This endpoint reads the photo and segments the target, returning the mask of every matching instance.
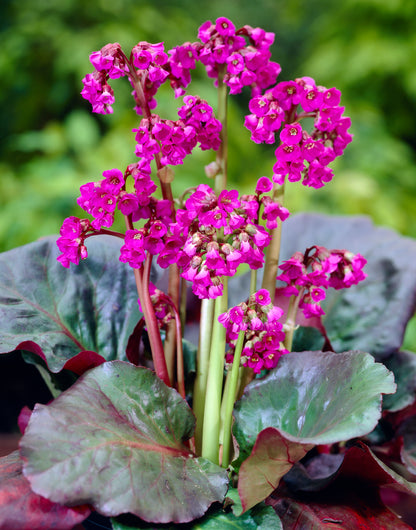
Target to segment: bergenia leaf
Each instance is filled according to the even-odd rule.
[[[393,353],[390,357],[383,361],[387,368],[393,372],[395,377],[395,381],[397,385],[397,391],[394,395],[386,396],[383,400],[383,409],[392,412],[397,412],[412,404],[416,399],[416,354],[412,352],[400,351]]]
[[[344,458],[339,468],[326,478],[331,481],[325,490],[313,493],[314,487],[306,487],[307,494],[303,495],[300,491],[293,493],[287,488],[281,488],[272,495],[268,502],[275,508],[282,519],[285,528],[292,530],[303,528],[318,529],[331,524],[330,528],[361,528],[369,530],[381,530],[385,529],[398,530],[411,528],[384,506],[380,499],[379,490],[381,486],[387,487],[413,495],[416,494],[416,484],[410,483],[379,460],[365,444],[360,442],[346,450]],[[320,460],[323,455],[319,455],[315,459]]]
[[[227,472],[203,458],[196,458],[184,444],[193,434],[195,419],[189,407],[176,391],[168,387],[150,370],[119,361],[105,363],[87,372],[68,390],[47,406],[36,405],[21,443],[21,455],[25,462],[24,471],[34,491],[56,502],[68,504],[88,502],[102,515],[113,516],[130,512],[147,521],[163,523],[172,522],[186,522],[201,516],[213,502],[222,501],[227,491]]]
[[[320,245],[332,249],[346,249],[356,253],[361,253],[368,261],[364,271],[368,274],[368,278],[356,286],[340,291],[328,290],[327,299],[321,304],[327,314],[322,319],[333,348],[339,352],[354,349],[366,351],[381,359],[398,350],[402,344],[405,329],[408,321],[414,313],[416,304],[416,241],[399,235],[388,229],[374,226],[369,218],[361,217],[346,217],[307,213],[293,216],[286,220],[282,236],[281,261],[289,258],[297,251],[303,251],[313,245]]]
[[[334,491],[332,495],[318,497],[314,496],[295,498],[288,496],[281,495],[270,501],[283,523],[285,530],[320,530],[324,529],[333,530],[353,530],[357,529],[364,530],[413,530],[410,526],[403,522],[400,517],[388,509],[382,502],[377,491],[372,489],[363,490],[361,486],[347,488],[343,491]]]
[[[225,510],[220,506],[217,510],[212,509],[204,516],[188,525],[180,525],[180,528],[185,528],[195,530],[254,530],[282,530],[282,526],[279,518],[273,508],[262,503],[240,516],[236,516],[230,509]],[[155,530],[158,528],[135,517],[130,515],[124,515],[111,519],[113,530]],[[163,525],[163,530],[174,530],[179,526],[171,525]]]
[[[240,452],[236,465],[241,464],[238,487],[244,510],[270,495],[278,485],[280,478],[315,445],[332,443],[357,437],[370,432],[376,425],[381,415],[381,394],[395,392],[393,376],[382,364],[376,363],[371,355],[360,352],[346,352],[341,354],[318,352],[289,353],[282,358],[277,368],[262,380],[255,381],[247,387],[241,400],[236,403],[234,432]]]
[[[404,464],[410,473],[416,476],[416,415],[403,422],[405,423],[399,428],[399,433],[403,438],[403,445],[401,449],[401,458]]]
[[[22,474],[22,463],[17,450],[7,456],[0,458],[0,530],[43,530],[48,529],[69,530],[88,517],[91,511],[87,505],[67,507],[55,503],[34,493],[31,489],[28,481]]]
[[[282,431],[291,441],[309,444],[328,444],[364,435],[373,429],[381,416],[381,394],[393,393],[396,388],[393,376],[382,364],[376,363],[371,355],[361,352],[347,352],[339,354],[327,352],[303,352],[288,354],[282,357],[277,368],[263,379],[255,381],[247,387],[241,400],[236,403],[234,432],[240,449],[240,462],[249,455],[260,432],[270,426]]]
[[[59,372],[68,360],[83,351],[96,352],[107,360],[119,359],[125,360],[128,339],[140,317],[137,301],[137,292],[131,268],[119,262],[118,256],[121,243],[116,237],[98,236],[88,240],[89,257],[77,266],[72,265],[70,269],[65,269],[56,259],[59,253],[53,238],[47,238],[31,244],[11,250],[0,255],[0,353],[9,352],[18,349],[30,351],[43,358],[52,372]]]

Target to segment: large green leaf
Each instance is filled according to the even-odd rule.
[[[282,530],[282,526],[279,518],[273,508],[261,503],[239,516],[235,515],[234,511],[229,510],[225,510],[221,507],[211,510],[202,518],[187,524],[179,525],[182,530],[272,530]],[[111,519],[113,530],[155,530],[159,528],[166,530],[174,530],[179,527],[175,525],[155,526],[128,515],[124,515]],[[227,492],[227,499],[231,493]],[[237,498],[238,496],[237,490],[235,490]]]
[[[132,270],[118,260],[120,243],[117,239],[106,236],[98,236],[87,241],[89,257],[77,266],[71,265],[71,269],[65,269],[56,259],[59,253],[54,238],[49,238],[0,254],[0,352],[8,352],[19,349],[32,351],[45,358],[51,372],[59,372],[66,362],[81,351],[96,351],[107,360],[126,359],[125,351],[129,336],[140,317],[137,301],[137,294]]]
[[[347,352],[338,354],[327,352],[302,352],[289,354],[282,357],[277,368],[263,379],[255,381],[247,387],[241,400],[236,403],[234,432],[240,449],[239,463],[249,455],[260,432],[269,427],[277,428],[291,441],[309,444],[327,444],[349,439],[366,434],[374,428],[381,415],[381,394],[393,393],[396,387],[393,376],[384,365],[375,362],[371,355],[361,352]]]
[[[285,222],[282,237],[281,260],[289,259],[296,251],[303,251],[313,245],[322,245],[330,249],[339,248],[361,253],[368,261],[364,270],[369,275],[365,281],[349,289],[337,291],[330,289],[326,299],[322,305],[326,313],[323,322],[332,345],[339,352],[355,349],[368,352],[381,359],[398,350],[402,344],[406,324],[415,311],[416,299],[416,241],[399,235],[388,229],[374,226],[369,218],[333,216],[307,213],[292,216]]]
[[[228,481],[226,472],[206,459],[195,457],[183,443],[192,436],[195,419],[189,407],[176,391],[166,386],[150,370],[119,361],[112,361],[90,370],[71,387],[48,406],[36,405],[21,443],[21,454],[25,462],[24,472],[35,492],[52,500],[64,504],[89,503],[103,515],[112,516],[130,512],[147,521],[163,523],[170,522],[186,522],[203,515],[209,505],[224,498]]]

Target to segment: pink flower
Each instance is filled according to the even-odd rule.
[[[266,193],[272,190],[273,186],[271,180],[266,177],[262,177],[258,179],[255,191],[256,191],[257,194],[261,194]]]
[[[302,138],[302,128],[299,123],[294,123],[290,124],[286,124],[282,130],[280,134],[280,140],[284,143],[288,145],[292,145],[299,144]]]
[[[224,17],[219,17],[216,21],[215,27],[219,34],[226,37],[231,36],[235,34],[235,27],[233,23],[228,19]]]
[[[256,303],[262,306],[266,306],[270,304],[271,304],[271,300],[270,295],[267,289],[261,289],[255,293],[254,294],[254,298]]]
[[[118,204],[119,209],[123,214],[127,216],[131,214],[137,210],[139,206],[138,198],[134,194],[124,192],[120,197]]]
[[[60,236],[57,240],[57,245],[61,253],[57,259],[64,267],[68,268],[70,263],[79,264],[80,259],[85,259],[88,255],[87,249],[84,244],[84,241],[88,232],[93,230],[88,219],[82,219],[72,216],[65,219],[60,230]]]

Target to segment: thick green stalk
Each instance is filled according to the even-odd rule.
[[[227,310],[227,285],[225,277],[224,279],[224,291],[223,295],[215,300],[214,316],[207,382],[203,423],[202,446],[202,456],[207,458],[217,465],[219,462],[219,441],[222,391],[223,383],[226,334],[225,327],[218,321],[218,317]]]
[[[196,376],[194,385],[193,400],[193,411],[196,418],[195,441],[197,453],[200,454],[202,447],[202,436],[206,389],[212,333],[215,299],[203,299],[201,305],[200,328],[199,346],[198,349],[196,367]]]
[[[227,122],[227,104],[228,88],[223,81],[224,76],[226,69],[226,65],[221,65],[219,69],[218,78],[218,92],[217,119],[222,123],[222,129],[220,133],[220,139],[221,141],[220,146],[217,152],[216,160],[219,170],[215,180],[215,190],[217,194],[226,188],[227,180],[227,169],[228,147]]]
[[[297,296],[292,296],[290,299],[287,315],[287,318],[284,327],[285,331],[285,335],[284,346],[287,350],[291,351],[292,347],[293,339],[294,332],[296,328],[296,317],[299,306],[300,300],[302,299],[303,291],[303,287]]]
[[[231,370],[227,375],[226,391],[224,391],[223,404],[222,411],[223,409],[222,417],[223,421],[222,430],[223,435],[222,442],[222,459],[221,463],[222,467],[227,468],[230,460],[232,417],[233,410],[239,383],[240,363],[241,355],[243,347],[245,335],[245,330],[241,330],[238,337],[235,349],[233,362]]]
[[[267,248],[264,269],[262,288],[267,289],[270,294],[273,303],[275,297],[276,279],[278,268],[280,252],[281,240],[282,223],[279,219],[277,228],[270,231],[271,241]],[[273,200],[277,200],[282,206],[284,199],[284,184],[280,186],[275,185],[273,191]]]

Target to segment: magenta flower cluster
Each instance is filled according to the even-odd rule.
[[[263,177],[258,183],[255,195],[244,195],[239,197],[237,190],[224,190],[218,195],[207,185],[199,185],[196,190],[185,202],[185,208],[176,212],[177,223],[170,226],[175,238],[178,234],[178,226],[182,236],[184,235],[186,239],[181,249],[175,249],[177,259],[176,263],[182,268],[182,277],[192,283],[193,292],[200,298],[216,298],[223,293],[223,277],[234,276],[239,265],[245,263],[252,269],[259,269],[264,263],[264,249],[269,244],[270,236],[263,226],[259,225],[258,220],[260,205],[265,204],[263,217],[267,219],[268,225],[274,227],[277,223],[277,218],[284,219],[289,215],[288,211],[268,196],[264,196],[265,191],[270,191],[272,185],[268,178]],[[162,266],[166,256],[163,252],[158,261]]]
[[[332,179],[333,173],[328,164],[343,153],[344,149],[352,140],[352,136],[347,132],[351,124],[350,118],[343,116],[344,107],[340,106],[340,91],[335,88],[328,89],[316,85],[312,78],[304,77],[293,81],[281,82],[261,95],[250,100],[249,107],[251,114],[245,117],[245,126],[251,133],[251,139],[257,143],[274,143],[276,134],[281,129],[279,136],[281,143],[275,152],[276,162],[273,168],[273,181],[283,185],[286,175],[291,182],[302,180],[303,185],[319,189]],[[314,118],[312,133],[301,127],[299,122],[305,118]]]
[[[223,75],[223,81],[229,88],[231,94],[239,94],[246,85],[252,88],[252,95],[257,95],[263,90],[275,83],[281,69],[279,64],[270,60],[271,56],[270,47],[274,41],[274,34],[265,31],[260,28],[253,28],[247,25],[238,30],[230,20],[224,17],[219,17],[214,24],[210,21],[206,21],[199,29],[198,36],[203,43],[195,45],[199,59],[206,67],[208,76],[218,80],[219,75]],[[248,37],[249,44],[245,43]]]
[[[162,269],[176,264],[183,279],[191,282],[194,295],[202,299],[214,299],[223,294],[224,279],[235,275],[239,266],[244,264],[254,270],[263,267],[265,250],[271,240],[270,232],[289,216],[289,211],[273,197],[274,190],[286,180],[315,188],[323,186],[334,177],[329,165],[351,141],[350,119],[343,115],[339,90],[317,85],[310,76],[277,83],[280,66],[271,60],[270,48],[275,35],[247,25],[237,30],[229,19],[220,16],[214,23],[207,21],[198,29],[199,42],[187,42],[166,52],[163,43],[138,42],[127,58],[118,43],[109,44],[89,56],[95,71],[83,79],[82,96],[92,104],[93,112],[111,114],[115,96],[109,81],[126,76],[132,86],[137,112],[142,118],[135,132],[137,162],[128,166],[124,174],[118,168],[104,171],[102,180],[82,185],[78,205],[92,217],[92,221],[70,217],[64,221],[57,243],[61,253],[57,259],[66,267],[87,257],[86,238],[97,234],[110,233],[124,239],[119,259],[135,269],[145,270],[154,255]],[[174,173],[166,166],[178,166],[196,148],[219,151],[224,132],[210,105],[199,97],[185,94],[198,61],[203,64],[216,85],[227,86],[229,94],[238,94],[247,86],[252,92],[245,124],[254,142],[272,144],[278,141],[272,179],[260,177],[253,194],[239,195],[238,191],[224,189],[217,193],[207,184],[198,185],[176,211],[169,184]],[[328,288],[342,289],[358,283],[366,277],[363,268],[366,261],[360,254],[314,246],[302,253],[298,252],[280,266],[282,273],[276,278],[287,285],[278,289],[283,295],[295,297],[294,303],[308,318],[325,314],[320,305]],[[240,365],[252,368],[256,374],[276,366],[281,355],[285,354],[282,310],[272,304],[268,291],[262,289],[241,304],[220,315],[219,320],[225,327],[229,350],[225,361],[232,364],[237,338],[242,330],[245,335]],[[151,111],[157,106],[156,95],[160,87],[169,81],[176,97],[184,96],[176,120],[164,119]],[[170,298],[151,284],[148,290],[160,327],[177,317],[177,309]],[[117,210],[125,217],[128,228],[125,234],[110,231]],[[164,200],[154,198],[157,187],[151,178],[154,165],[160,180]],[[206,168],[207,175],[215,177],[221,169],[221,152],[218,159]]]
[[[160,161],[162,165],[175,165],[182,164],[185,157],[192,152],[197,145],[203,150],[218,150],[220,143],[220,132],[222,128],[221,122],[215,118],[212,108],[203,100],[194,96],[185,96],[184,104],[178,111],[179,121],[164,120],[154,114],[150,120],[142,119],[139,129],[133,129],[136,134],[136,155],[149,161],[153,160],[156,154],[160,154]]]
[[[88,219],[82,219],[72,216],[65,219],[60,230],[60,236],[57,240],[57,245],[61,253],[57,259],[65,268],[69,268],[70,263],[79,264],[80,259],[85,259],[88,255],[87,249],[84,243],[86,237],[89,232],[94,232]]]
[[[344,250],[329,250],[321,246],[314,246],[307,249],[305,253],[297,252],[288,260],[282,263],[279,267],[283,272],[276,278],[288,285],[279,288],[279,292],[286,296],[296,296],[299,300],[299,306],[302,310],[306,318],[325,315],[320,303],[326,296],[326,289],[330,288],[339,289],[348,288],[364,280],[366,276],[362,269],[367,262],[363,256]]]
[[[279,321],[283,314],[283,310],[271,303],[270,295],[267,290],[261,289],[249,297],[248,301],[234,307],[219,316],[218,320],[226,329],[226,339],[231,348],[226,355],[226,364],[232,364],[234,357],[235,346],[240,332],[244,331],[244,340],[240,365],[251,368],[256,375],[264,369],[271,369],[276,367],[280,357],[288,352],[282,344],[285,338],[282,325]]]
[[[191,72],[199,61],[205,65],[209,76],[217,79],[220,75],[232,94],[240,93],[245,86],[251,87],[252,95],[258,95],[265,89],[274,84],[281,70],[280,65],[270,60],[271,55],[270,47],[274,40],[274,34],[247,25],[237,30],[232,22],[224,17],[219,17],[214,24],[209,20],[200,27],[198,34],[201,42],[187,43],[165,52],[163,43],[152,44],[140,41],[132,50],[128,60],[118,43],[109,44],[90,55],[90,60],[95,69],[94,73],[88,74],[83,80],[84,88],[80,94],[92,104],[93,112],[106,114],[113,112],[114,94],[108,80],[128,75],[136,101],[141,100],[136,88],[138,82],[150,110],[157,106],[155,96],[158,89],[168,79],[176,97],[184,95],[185,91],[191,80]],[[143,110],[138,104],[136,110],[140,115]]]

